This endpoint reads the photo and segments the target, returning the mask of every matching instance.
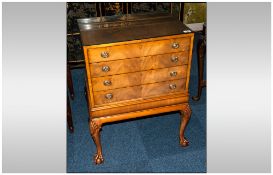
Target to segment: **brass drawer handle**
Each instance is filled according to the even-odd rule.
[[[105,95],[105,98],[108,99],[108,100],[113,98],[113,94],[109,93]]]
[[[172,58],[171,56],[171,61],[174,62],[178,62],[178,57],[177,56],[173,56]]]
[[[110,80],[106,80],[102,83],[106,86],[110,86],[112,84]]]
[[[110,71],[110,67],[108,66],[103,66],[102,69],[103,72],[107,72]]]
[[[172,71],[171,73],[170,71],[170,76],[173,77],[177,75],[177,72],[176,71]]]
[[[179,48],[179,43],[175,42],[172,44],[172,48],[175,49]]]
[[[109,56],[109,52],[105,51],[104,50],[101,54],[101,57],[104,58],[108,58]]]
[[[176,84],[170,84],[169,87],[171,90],[176,89]]]

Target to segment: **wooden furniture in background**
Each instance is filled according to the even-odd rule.
[[[70,103],[69,97],[67,94],[67,120],[68,128],[70,132],[74,132],[74,128],[73,123],[72,115]],[[74,97],[74,90],[73,85],[71,72],[70,67],[67,63],[67,86],[69,91],[70,97],[73,101]]]
[[[196,101],[200,100],[200,99],[202,92],[203,87],[206,87],[206,80],[203,79],[204,71],[204,59],[206,52],[206,24],[204,24],[203,27],[202,34],[201,32],[201,37],[198,42],[197,50],[198,68],[198,90],[197,95],[192,97],[192,99]]]
[[[189,104],[189,84],[192,53],[194,34],[183,24],[179,20],[168,14],[156,15],[149,14],[147,15],[128,15],[114,19],[106,17],[83,19],[78,19],[85,58],[87,81],[87,92],[90,120],[90,132],[97,148],[97,152],[94,157],[94,163],[99,164],[104,161],[102,151],[100,136],[100,129],[104,123],[112,122],[136,118],[173,111],[180,111],[182,117],[180,125],[180,132],[179,134],[181,147],[188,146],[189,142],[184,135],[185,128],[190,118],[191,112]]]

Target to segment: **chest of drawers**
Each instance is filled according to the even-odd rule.
[[[188,146],[188,142],[184,136],[184,131],[191,115],[191,110],[188,103],[189,97],[188,91],[193,43],[194,34],[178,20],[169,15],[153,16],[132,16],[134,15],[112,20],[106,17],[100,18],[79,19],[78,21],[81,32],[86,68],[86,82],[88,103],[90,119],[90,129],[91,135],[97,148],[97,152],[94,157],[94,163],[99,164],[104,161],[102,151],[100,137],[100,129],[104,123],[112,122],[141,117],[173,111],[180,111],[182,116],[181,120],[179,137],[181,146]]]

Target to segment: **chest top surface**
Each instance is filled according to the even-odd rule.
[[[88,18],[78,19],[78,23],[80,30],[82,43],[84,47],[85,46],[104,44],[111,43],[127,41],[143,39],[174,35],[189,33],[192,33],[192,31],[180,21],[176,18],[169,14],[142,14],[140,15],[130,15],[109,17],[102,17]]]

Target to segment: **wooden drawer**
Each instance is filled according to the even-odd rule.
[[[130,58],[140,57],[145,56],[154,55],[177,52],[188,51],[190,47],[190,37],[186,37],[184,38],[178,38],[161,40],[149,42],[143,42],[131,44],[116,45],[114,46],[105,47],[89,48],[87,51],[90,63],[97,62],[101,62],[115,60]]]
[[[161,96],[157,98],[152,98],[144,100],[141,100],[141,103],[138,103],[137,104],[137,100],[133,101],[136,102],[136,103],[130,104],[126,103],[126,105],[121,105],[121,103],[118,104],[121,106],[115,106],[107,105],[101,106],[97,108],[92,108],[91,116],[94,118],[99,117],[109,116],[111,115],[123,113],[136,111],[159,107],[178,104],[184,103],[188,101],[188,95],[183,94],[183,96],[180,92],[180,94],[176,93],[175,97],[173,96],[168,98],[164,98]]]
[[[104,62],[102,62],[90,64],[91,72],[91,76],[94,77],[106,76],[110,75],[134,72],[146,70],[163,68],[176,66],[188,64],[189,57],[189,53],[187,52],[178,52],[180,53],[176,53],[157,55],[144,57],[127,59],[114,61]],[[102,70],[104,66],[109,67],[109,71],[104,71]]]
[[[149,98],[153,96],[156,96],[171,93],[180,91],[183,92],[185,91],[185,87],[186,79],[179,79],[181,80],[176,80],[164,82],[157,83],[145,85],[142,86],[142,98],[144,99]],[[170,85],[174,85],[176,86],[175,89],[171,89],[170,86]]]
[[[94,100],[96,105],[100,105],[127,100],[137,99],[140,98],[145,99],[157,96],[164,95],[169,93],[180,92],[185,92],[185,85],[186,79],[178,79],[180,80],[175,80],[157,83],[130,87],[111,90],[94,92]],[[173,88],[175,84],[175,88],[172,89],[170,88],[171,84]],[[107,94],[109,96],[108,97],[112,96],[110,97],[112,98],[106,98]]]
[[[115,75],[103,77],[92,78],[92,81],[93,91],[99,91],[104,90],[115,89],[124,87],[133,86],[144,84],[160,82],[164,81],[171,80],[186,78],[187,72],[187,65],[181,65],[183,66],[179,66],[173,67],[160,69],[137,72],[125,74]]]

